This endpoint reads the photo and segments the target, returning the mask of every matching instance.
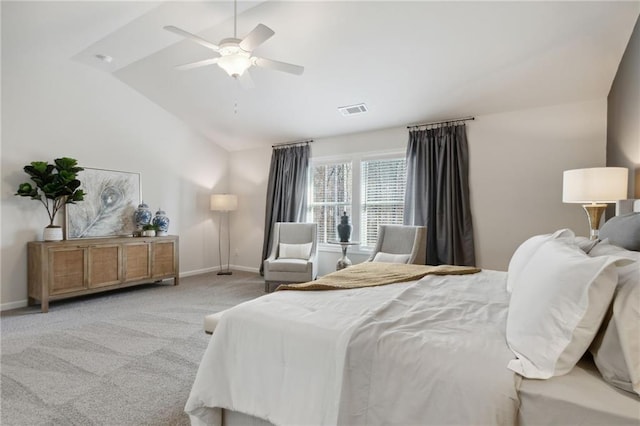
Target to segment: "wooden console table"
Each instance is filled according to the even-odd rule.
[[[49,301],[57,300],[172,278],[175,286],[179,284],[179,236],[165,236],[161,237],[125,237],[69,240],[54,242],[28,242],[28,304],[33,305],[40,301],[42,312],[48,312]]]

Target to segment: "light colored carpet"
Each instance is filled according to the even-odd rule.
[[[264,280],[256,274],[235,271],[232,276],[218,276],[213,273],[184,278],[176,288],[169,281],[51,303],[49,313],[41,314],[38,306],[4,312],[0,318],[1,332],[0,360],[1,425],[189,425],[189,420],[183,410],[200,361],[210,337],[202,331],[204,315],[223,310],[242,302],[263,295]]]

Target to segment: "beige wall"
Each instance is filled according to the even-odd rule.
[[[169,232],[180,236],[181,270],[183,274],[212,270],[218,265],[217,230],[208,202],[211,191],[227,191],[228,152],[195,134],[179,120],[107,74],[71,61],[63,55],[49,54],[46,49],[35,52],[12,51],[10,44],[2,44],[2,152],[1,159],[2,197],[0,209],[2,254],[1,258],[0,309],[7,309],[26,305],[27,294],[26,273],[26,242],[42,238],[42,229],[49,223],[45,209],[34,201],[13,195],[19,183],[29,180],[22,167],[35,159],[52,161],[56,157],[69,156],[78,159],[81,166],[136,172],[140,172],[143,198],[153,210],[163,207],[171,221]],[[15,25],[5,25],[9,15],[2,13],[2,41],[22,36]]]
[[[628,197],[633,198],[640,198],[640,62],[640,18],[636,23],[635,27],[619,67],[608,97],[607,155],[606,166],[629,167],[629,182]]]
[[[245,270],[258,272],[263,242],[263,234],[265,215],[267,183],[271,158],[271,147],[252,150],[229,152],[230,191],[238,196],[238,210],[230,213],[231,233],[232,238],[231,245],[232,256],[231,261],[235,268]]]
[[[569,169],[587,167],[603,166],[605,161],[606,115],[606,100],[570,104],[482,116],[469,125],[471,199],[475,230],[477,263],[484,268],[506,270],[510,257],[519,244],[531,235],[550,232],[565,227],[571,228],[579,235],[588,235],[588,222],[585,214],[578,204],[562,204],[562,171]]]
[[[563,204],[561,200],[562,172],[567,169],[603,165],[605,160],[606,116],[606,100],[600,100],[481,116],[468,123],[470,154],[470,183],[478,265],[485,268],[505,270],[514,248],[529,236],[566,227],[573,228],[578,234],[587,235],[588,227],[586,216],[578,206]],[[231,153],[231,176],[232,188],[237,189],[244,204],[231,221],[234,235],[242,235],[241,248],[232,263],[244,268],[255,268],[259,267],[263,233],[266,183],[270,150],[262,149]],[[408,136],[405,126],[380,131],[317,139],[312,145],[312,156],[317,157],[363,152],[405,149]],[[338,256],[337,251],[321,252],[320,261],[320,274],[332,271]],[[365,256],[356,254],[348,256],[355,262],[364,260]]]

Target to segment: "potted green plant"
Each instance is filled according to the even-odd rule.
[[[152,237],[156,236],[157,231],[158,232],[159,228],[157,225],[153,224],[145,224],[142,229],[142,236],[148,237]]]
[[[54,225],[55,216],[65,204],[73,204],[84,199],[85,192],[79,188],[81,184],[77,177],[78,173],[85,169],[77,166],[77,160],[66,157],[54,159],[54,164],[42,161],[35,161],[25,166],[24,170],[29,176],[34,185],[28,182],[20,184],[15,195],[29,197],[42,203],[46,210],[51,223],[44,229],[44,241],[57,241],[62,240],[62,227]]]

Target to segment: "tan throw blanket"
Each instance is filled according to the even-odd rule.
[[[407,264],[365,262],[326,275],[314,281],[296,284],[282,284],[275,290],[323,290],[348,289],[377,286],[417,280],[427,275],[462,275],[480,272],[479,268],[464,266],[443,265],[435,266]]]

